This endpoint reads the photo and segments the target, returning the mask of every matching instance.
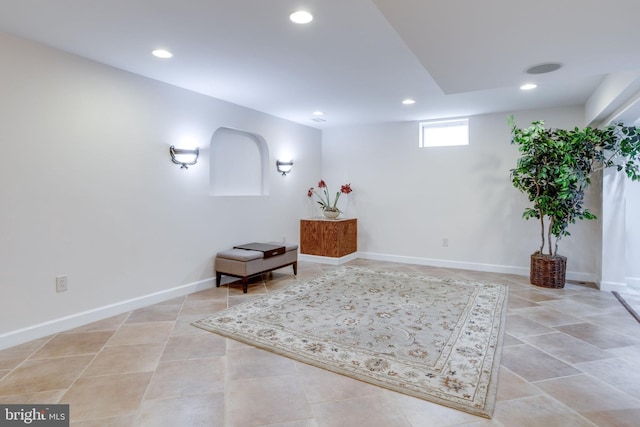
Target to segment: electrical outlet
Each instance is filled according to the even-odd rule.
[[[285,243],[286,243],[286,236],[283,236],[282,238],[282,242]]]
[[[447,237],[443,237],[445,238],[442,238],[442,246],[444,247],[448,247],[449,245],[449,239]]]
[[[62,275],[60,276],[56,276],[56,292],[62,292],[67,291],[68,287],[68,276],[66,275]]]

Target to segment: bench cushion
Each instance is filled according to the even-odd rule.
[[[248,250],[240,249],[231,249],[225,251],[219,252],[215,257],[220,258],[235,260],[239,261],[246,262],[257,259],[263,259],[263,253],[259,251]]]

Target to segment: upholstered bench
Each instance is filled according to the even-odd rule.
[[[215,259],[216,287],[220,287],[222,275],[242,278],[243,292],[247,294],[248,280],[251,277],[287,266],[292,265],[294,275],[297,275],[297,261],[298,245],[275,242],[267,242],[266,245],[272,245],[274,247],[284,247],[284,251],[266,251],[235,248],[218,253]],[[251,245],[264,245],[266,244],[251,244],[245,246],[252,247]]]

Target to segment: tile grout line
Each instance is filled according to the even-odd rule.
[[[586,373],[580,370],[580,373],[558,377],[550,378],[542,380],[530,381],[526,379],[517,373],[506,367],[501,365],[501,367],[517,377],[540,392],[541,393],[537,395],[533,395],[518,397],[513,399],[503,400],[499,402],[496,402],[496,406],[501,402],[505,402],[522,400],[533,397],[538,396],[545,396],[551,399],[566,408],[571,412],[578,415],[578,416],[594,426],[598,427],[597,425],[585,417],[577,411],[557,399],[538,387],[537,388],[537,383],[543,383],[541,382],[556,380],[562,378],[567,378],[574,377],[580,375],[587,375]]]
[[[7,373],[0,379],[0,384],[7,378],[16,370],[26,363],[28,361],[32,360],[31,357],[40,350],[62,332],[58,332],[50,336],[50,338],[45,341],[41,345],[31,352],[25,357],[15,366],[11,369],[9,369]],[[29,342],[22,344],[28,344]],[[40,338],[43,339],[45,338]]]
[[[586,372],[583,374],[595,380],[608,386],[613,388],[631,399],[637,402],[640,407],[640,398],[637,397],[621,389],[614,385],[607,382],[602,379],[597,377],[590,373]]]
[[[113,333],[109,339],[102,346],[99,351],[96,352],[90,362],[80,371],[78,375],[65,390],[60,397],[56,403],[60,404],[64,404],[64,402],[61,402],[62,399],[77,382],[81,378],[83,374],[88,368],[96,359],[99,354],[103,351],[105,347],[108,342],[126,322],[126,321],[130,316],[132,312],[128,312],[126,317],[118,327]],[[69,409],[71,415],[72,412],[71,407]]]
[[[151,384],[156,375],[158,369],[161,363],[162,357],[167,348],[169,342],[176,327],[177,322],[187,300],[188,295],[184,295],[175,319],[171,328],[171,330],[168,334],[161,352],[156,365],[147,383],[137,408],[133,416],[133,422],[135,426],[141,414],[141,410],[144,403]]]

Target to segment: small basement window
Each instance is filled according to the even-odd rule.
[[[435,147],[450,146],[469,145],[468,118],[462,119],[454,119],[430,121],[420,123],[420,134],[419,147]]]

